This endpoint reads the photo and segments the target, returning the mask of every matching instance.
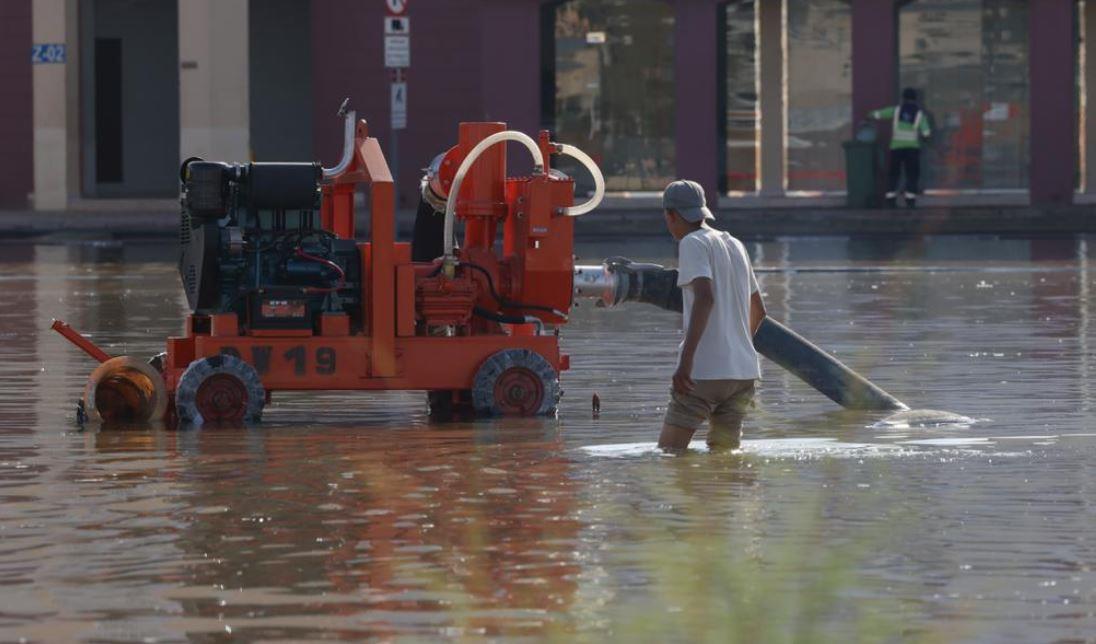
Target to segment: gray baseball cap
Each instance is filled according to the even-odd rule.
[[[706,206],[705,194],[703,189],[698,183],[688,180],[678,180],[668,184],[663,193],[663,207],[676,212],[686,220],[693,223],[698,223],[704,220],[715,220],[714,216]]]

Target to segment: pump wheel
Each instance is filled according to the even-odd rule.
[[[233,356],[227,355],[218,355],[197,360],[191,363],[180,378],[175,395],[176,412],[181,421],[197,425],[216,423],[231,423],[254,422],[260,419],[266,396],[259,375],[251,365]]]
[[[529,416],[550,415],[554,413],[560,396],[558,374],[545,358],[533,351],[521,349],[511,349],[498,352],[486,359],[477,372],[473,381],[472,400],[475,411],[480,415],[497,416]]]

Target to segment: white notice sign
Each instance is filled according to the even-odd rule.
[[[384,21],[385,35],[410,35],[410,18],[402,16],[385,16]]]
[[[398,130],[405,129],[407,124],[407,82],[393,82],[391,85],[390,104],[391,124],[392,130]]]
[[[410,36],[406,35],[385,35],[384,52],[385,68],[406,68],[410,66]]]

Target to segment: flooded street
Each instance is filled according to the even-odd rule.
[[[175,268],[175,244],[0,245],[0,640],[97,640],[330,639],[469,637],[645,640],[794,641],[941,641],[1090,641],[1096,634],[1096,304],[1096,238],[1016,239],[939,237],[893,241],[809,238],[747,243],[770,313],[914,408],[948,410],[977,420],[967,426],[911,427],[880,426],[881,414],[847,412],[767,361],[756,408],[747,419],[742,453],[663,456],[654,451],[679,338],[680,316],[643,305],[577,309],[562,338],[571,362],[557,419],[430,425],[422,393],[276,394],[260,426],[247,429],[79,431],[73,409],[94,362],[47,328],[60,317],[110,351],[146,358],[163,350],[163,338],[181,331],[186,304]],[[660,240],[579,244],[583,264],[613,255],[673,264],[674,246]],[[601,397],[601,417],[590,414],[593,393]]]

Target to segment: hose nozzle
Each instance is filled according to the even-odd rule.
[[[681,292],[676,283],[677,271],[657,264],[634,262],[624,257],[610,257],[600,265],[576,265],[574,271],[575,297],[594,299],[598,306],[610,307],[631,301],[649,303],[664,309],[681,312],[682,308]]]

